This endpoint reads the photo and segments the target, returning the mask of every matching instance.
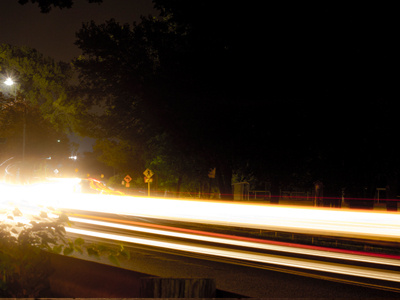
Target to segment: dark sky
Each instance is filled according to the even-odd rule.
[[[5,43],[18,46],[25,45],[36,49],[40,52],[57,60],[62,60],[67,61],[80,54],[79,50],[74,44],[75,38],[75,34],[81,27],[82,23],[92,20],[99,24],[103,23],[111,18],[115,18],[118,22],[131,24],[135,21],[139,23],[141,15],[147,16],[148,14],[157,15],[157,11],[153,9],[153,5],[151,0],[103,0],[103,4],[90,4],[85,0],[78,0],[71,9],[65,9],[53,8],[50,13],[45,14],[41,13],[39,7],[35,4],[30,3],[23,5],[18,4],[18,0],[0,0],[0,44]]]

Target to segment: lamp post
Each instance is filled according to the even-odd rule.
[[[23,134],[22,153],[22,161],[26,160],[25,159],[25,152],[26,134],[26,106],[24,102],[24,106],[23,123]],[[8,86],[12,86],[16,84],[16,82],[14,82],[12,78],[8,77],[5,81],[4,83]],[[17,97],[16,89],[15,87],[15,101]]]

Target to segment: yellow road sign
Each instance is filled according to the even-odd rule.
[[[146,169],[143,173],[147,178],[151,178],[154,174],[150,169]]]
[[[124,178],[125,182],[129,183],[132,179],[129,175],[126,175]]]

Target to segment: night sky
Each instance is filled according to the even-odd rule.
[[[80,0],[75,2],[71,9],[65,9],[53,8],[50,13],[45,14],[41,13],[39,7],[35,4],[30,3],[23,5],[18,4],[18,0],[2,0],[0,3],[0,44],[5,43],[17,46],[28,46],[36,49],[43,54],[51,57],[57,60],[67,61],[80,54],[79,49],[73,44],[75,41],[75,33],[80,29],[83,22],[88,22],[93,19],[98,25],[111,18],[115,19],[121,23],[127,23],[131,24],[135,21],[140,23],[140,15],[146,16],[150,14],[156,15],[158,13],[153,8],[152,0],[104,0],[102,4],[90,4],[86,1]]]

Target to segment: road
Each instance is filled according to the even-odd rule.
[[[56,199],[49,188],[44,192],[39,192],[38,205],[50,205],[68,214],[73,225],[66,230],[71,237],[82,237],[87,241],[104,241],[110,244],[124,244],[133,253],[130,261],[122,261],[122,267],[144,273],[164,277],[197,277],[216,278],[218,289],[249,297],[317,297],[336,296],[352,298],[400,296],[400,257],[395,253],[374,253],[351,249],[327,247],[306,242],[306,238],[328,237],[341,241],[355,241],[383,245],[388,249],[398,247],[400,236],[400,215],[396,213],[358,211],[247,203],[148,198],[62,193]],[[16,200],[26,201],[28,196],[30,206],[34,206],[35,188],[14,196]],[[270,233],[302,236],[302,241],[271,239]]]

